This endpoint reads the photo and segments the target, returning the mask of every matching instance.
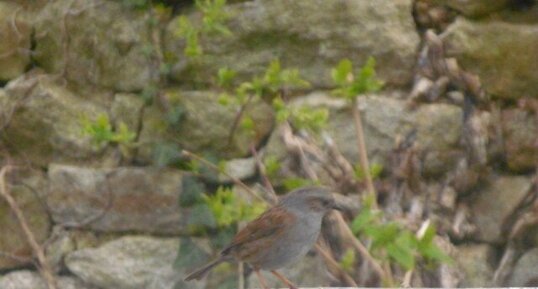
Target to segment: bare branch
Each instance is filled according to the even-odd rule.
[[[10,195],[5,179],[6,175],[12,168],[11,166],[7,165],[0,170],[0,194],[7,202],[9,206],[14,213],[25,236],[28,243],[31,247],[33,252],[37,259],[39,264],[38,268],[40,273],[45,280],[49,289],[57,289],[57,282],[52,270],[47,262],[43,248],[38,243],[35,236],[31,230],[25,217],[14,198]]]

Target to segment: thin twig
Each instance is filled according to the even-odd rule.
[[[391,274],[387,273],[377,261],[373,257],[365,246],[355,237],[353,233],[349,227],[345,222],[345,221],[340,213],[336,214],[339,223],[343,229],[343,231],[348,239],[351,240],[352,245],[363,258],[369,262],[374,270],[382,280],[385,280],[388,284],[393,284],[393,278]]]
[[[252,100],[254,95],[250,94],[247,99],[245,103],[241,105],[240,109],[237,113],[229,133],[227,143],[229,145],[231,145],[234,135],[246,109]]]
[[[364,136],[362,122],[360,116],[360,112],[358,108],[357,98],[355,97],[352,102],[352,106],[351,108],[354,121],[354,125],[356,133],[357,143],[359,155],[360,164],[365,176],[368,193],[372,198],[373,202],[373,209],[377,209],[377,201],[375,188],[373,184],[373,181],[371,176]]]
[[[12,166],[6,165],[0,171],[0,195],[4,198],[15,215],[24,234],[26,239],[37,259],[39,264],[38,268],[40,273],[45,280],[49,289],[57,289],[57,282],[52,270],[47,262],[43,248],[38,243],[34,235],[29,226],[25,217],[14,198],[9,193],[5,179],[6,174],[11,170]]]
[[[350,277],[348,273],[341,269],[340,265],[329,252],[330,251],[319,243],[321,242],[316,242],[315,247],[316,251],[320,254],[329,265],[335,268],[340,271],[340,273],[347,285],[348,286],[357,287],[357,285],[353,278]]]
[[[277,202],[278,198],[274,189],[267,175],[265,166],[261,160],[261,159],[254,145],[251,145],[251,151],[254,158],[256,162],[258,169],[258,170],[266,188],[269,192],[273,202]]]

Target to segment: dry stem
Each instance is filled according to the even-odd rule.
[[[4,166],[0,171],[0,195],[4,198],[15,215],[24,234],[29,245],[31,246],[32,250],[38,261],[38,269],[40,273],[45,280],[49,289],[57,289],[57,282],[52,270],[47,262],[43,248],[38,243],[35,236],[31,230],[25,217],[14,198],[9,193],[5,179],[6,174],[11,170],[12,166]]]
[[[356,134],[359,157],[361,168],[363,170],[366,181],[367,188],[368,194],[372,197],[373,203],[373,209],[377,209],[376,193],[372,178],[370,173],[370,169],[369,165],[364,136],[361,118],[360,117],[360,112],[358,108],[357,98],[355,97],[352,102],[352,106],[351,108],[354,121],[355,130]]]

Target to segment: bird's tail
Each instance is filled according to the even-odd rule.
[[[221,262],[226,261],[226,257],[219,257],[219,258],[211,262],[196,270],[187,276],[184,280],[186,281],[195,280],[199,280],[206,276],[208,272],[216,266],[220,264]]]

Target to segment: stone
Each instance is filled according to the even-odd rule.
[[[330,76],[330,71],[341,59],[348,58],[357,66],[364,64],[369,56],[376,57],[378,74],[387,84],[400,86],[409,84],[413,76],[413,69],[420,41],[416,31],[412,13],[412,0],[393,1],[389,0],[367,1],[341,0],[337,1],[311,0],[297,0],[292,2],[280,0],[258,0],[229,5],[226,10],[230,16],[230,21],[226,24],[232,32],[232,36],[211,35],[200,40],[204,55],[193,60],[183,58],[172,68],[172,77],[179,82],[186,83],[194,82],[207,83],[214,79],[219,68],[227,67],[238,71],[238,80],[246,80],[262,73],[272,60],[280,59],[283,67],[295,67],[300,69],[302,76],[316,88],[325,88],[334,86]],[[184,41],[177,37],[178,21],[172,21],[169,25],[164,49],[175,55],[183,55]],[[196,19],[196,15],[191,15],[192,20]]]
[[[45,282],[41,276],[37,272],[26,270],[20,271],[14,271],[0,277],[0,288],[5,289],[46,289],[48,288]],[[91,286],[86,284],[77,278],[71,277],[57,277],[58,285],[58,289],[98,289],[97,287]]]
[[[69,254],[65,260],[66,265],[71,272],[86,282],[100,288],[129,289],[170,289],[174,288],[174,284],[183,278],[172,266],[180,243],[178,238],[162,238],[143,236],[126,236],[96,248],[82,249]]]
[[[218,103],[218,93],[211,91],[182,91],[178,89],[170,89],[165,93],[174,110],[182,110],[180,118],[171,123],[161,109],[154,105],[145,109],[142,130],[140,134],[140,141],[139,158],[150,162],[156,144],[167,142],[171,142],[184,149],[199,153],[207,153],[214,156],[227,159],[244,157],[250,154],[250,145],[258,146],[270,133],[273,127],[274,115],[272,107],[263,102],[251,103],[244,115],[252,118],[254,122],[254,130],[252,134],[244,130],[239,125],[236,130],[232,142],[228,146],[228,138],[239,107],[234,105],[224,106]]]
[[[509,169],[518,172],[522,172],[534,170],[538,161],[538,140],[536,136],[538,135],[538,121],[536,116],[532,113],[528,111],[517,109],[508,109],[502,111],[502,122],[501,122],[503,133],[504,147],[506,155],[506,159]]]
[[[456,265],[463,274],[463,275],[458,287],[465,287],[469,288],[476,287],[485,287],[492,286],[491,281],[493,277],[494,270],[489,262],[493,252],[492,248],[488,245],[482,244],[474,244],[472,245],[464,245],[456,247],[456,253],[454,257]]]
[[[125,9],[119,1],[81,0],[72,1],[68,0],[56,0],[50,2],[37,13],[34,25],[36,38],[35,59],[39,66],[44,68],[48,73],[62,74],[71,82],[83,87],[99,87],[124,92],[140,91],[156,78],[152,61],[155,51],[151,39],[151,26],[148,22],[150,17],[149,12],[143,12],[132,9]]]
[[[28,160],[38,166],[44,167],[50,162],[55,161],[75,164],[76,163],[101,163],[106,157],[104,148],[99,148],[93,145],[89,136],[84,134],[83,117],[93,120],[100,115],[107,115],[107,110],[102,106],[77,96],[60,84],[55,83],[54,79],[38,73],[30,73],[8,83],[4,95],[0,94],[0,127],[5,127],[0,135],[2,143],[4,143],[12,155]]]
[[[502,230],[504,222],[515,212],[515,210],[526,197],[532,185],[532,179],[522,176],[492,176],[482,189],[475,193],[477,198],[471,201],[471,212],[473,212],[474,220],[477,230],[476,239],[486,242],[495,243],[501,242],[508,236],[508,232]]]
[[[52,217],[55,222],[63,224],[75,224],[82,223],[84,228],[106,232],[136,232],[170,234],[176,234],[185,230],[183,217],[189,210],[179,208],[179,197],[181,193],[182,172],[174,169],[167,169],[132,167],[121,167],[113,169],[103,169],[79,167],[55,164],[50,164],[48,171],[48,175],[50,182],[50,191],[47,196],[47,203],[51,211]]]
[[[46,209],[41,199],[44,193],[43,191],[47,184],[46,179],[44,174],[36,170],[18,175],[21,171],[13,173],[11,181],[10,192],[24,215],[30,229],[34,235],[37,242],[41,243],[48,239],[51,223]],[[10,269],[17,266],[30,264],[29,263],[33,255],[30,247],[17,219],[6,201],[0,197],[0,227],[3,231],[0,235],[0,252],[4,252],[29,261],[17,260],[0,255],[0,270]]]
[[[30,61],[30,51],[31,45],[30,40],[32,31],[31,26],[27,18],[21,5],[14,3],[2,1],[0,4],[0,39],[3,39],[0,43],[0,81],[7,81],[15,78],[23,74]]]
[[[254,157],[249,158],[233,159],[226,161],[224,168],[224,172],[225,171],[227,175],[223,175],[222,173],[218,175],[218,182],[229,183],[233,182],[232,178],[226,176],[228,175],[234,178],[238,179],[243,180],[253,177],[256,173],[257,167],[256,161]]]
[[[302,288],[307,287],[317,288],[321,286],[328,286],[331,279],[322,258],[316,255],[308,255],[296,263],[290,265],[278,270],[281,272],[291,281],[298,286]],[[262,273],[267,280],[269,288],[285,288],[286,286],[272,274],[266,271],[262,271]],[[253,272],[248,279],[249,288],[260,288],[260,284],[257,277]]]
[[[516,99],[524,97],[537,97],[538,83],[538,54],[534,53],[534,47],[538,47],[538,24],[516,24],[497,21],[473,21],[462,18],[458,18],[444,33],[443,37],[447,50],[447,55],[456,57],[460,66],[465,70],[478,75],[485,89],[496,98],[505,99]]]
[[[121,123],[123,123],[127,126],[129,130],[133,132],[137,132],[140,128],[142,120],[142,115],[144,106],[144,102],[141,97],[135,94],[123,93],[115,94],[113,102],[111,108],[111,116],[114,122],[117,126]]]
[[[458,11],[464,15],[470,17],[479,17],[484,16],[493,12],[501,10],[509,4],[510,0],[446,0],[434,0],[433,3],[445,5],[449,7]]]
[[[426,175],[437,175],[449,171],[455,164],[456,159],[454,156],[462,153],[459,144],[462,127],[462,110],[457,106],[445,104],[424,104],[414,109],[407,108],[407,102],[399,99],[405,93],[398,91],[393,92],[381,92],[377,94],[360,97],[358,105],[361,112],[367,152],[371,163],[378,163],[389,169],[389,154],[394,149],[396,137],[404,137],[416,128],[417,136],[416,141],[425,155],[423,171]],[[357,164],[359,159],[352,114],[347,104],[344,100],[333,98],[325,92],[314,92],[305,97],[298,98],[290,105],[318,107],[327,107],[330,111],[330,117],[325,131],[331,136],[346,159],[352,164]],[[285,160],[287,155],[281,140],[279,130],[275,130],[268,143],[265,157],[273,155],[282,161],[282,166],[289,166]]]
[[[538,271],[535,269],[538,268],[538,248],[534,248],[524,253],[520,258],[515,265],[514,269],[508,282],[505,286],[514,287],[534,287],[538,286]]]

